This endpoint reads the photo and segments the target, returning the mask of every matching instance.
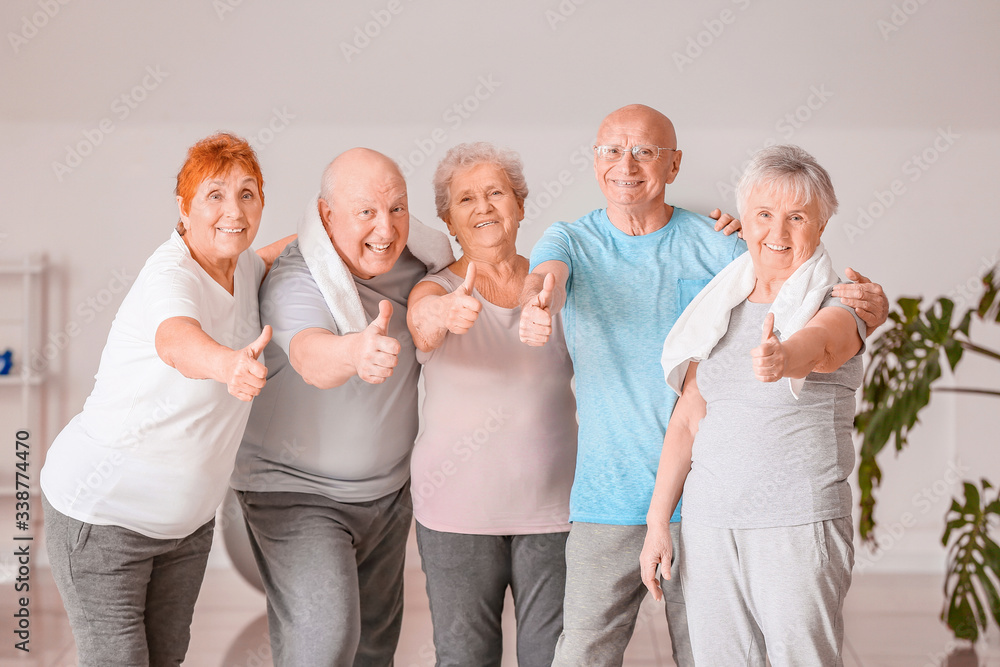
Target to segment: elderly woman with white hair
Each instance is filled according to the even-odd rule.
[[[853,564],[850,475],[855,458],[851,436],[856,392],[862,380],[865,323],[833,294],[838,279],[820,237],[838,204],[829,176],[810,154],[795,146],[775,146],[756,153],[739,183],[737,199],[749,252],[725,268],[691,303],[665,340],[662,362],[668,383],[680,396],[668,426],[648,517],[648,532],[640,559],[643,580],[657,598],[656,566],[667,572],[674,551],[667,523],[683,489],[680,575],[685,595],[695,663],[707,665],[788,665],[842,665],[843,607]]]
[[[570,491],[575,467],[577,430],[571,364],[557,319],[552,345],[531,348],[519,342],[520,298],[530,264],[514,247],[528,191],[518,155],[482,142],[453,147],[439,163],[434,178],[436,210],[462,248],[463,256],[444,270],[427,276],[410,292],[407,319],[423,368],[426,396],[423,406],[423,429],[415,444],[410,468],[418,541],[431,609],[437,665],[498,666],[502,663],[501,616],[507,587],[511,589],[516,612],[518,665],[548,667],[561,631]]]

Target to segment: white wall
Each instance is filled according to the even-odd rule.
[[[290,234],[327,161],[351,145],[369,145],[407,163],[412,210],[434,223],[429,180],[437,158],[458,141],[486,139],[517,149],[523,156],[536,215],[523,226],[519,246],[525,254],[552,220],[573,219],[602,203],[584,154],[603,115],[627,102],[649,103],[673,118],[684,155],[681,176],[668,190],[669,201],[697,210],[735,209],[729,183],[752,151],[770,141],[794,141],[813,153],[832,173],[842,204],[824,237],[839,267],[854,266],[882,283],[889,295],[953,293],[999,256],[1000,229],[990,212],[1000,146],[997,111],[1000,106],[1000,5],[990,0],[852,0],[835,3],[733,1],[686,2],[549,0],[488,3],[401,0],[345,3],[215,0],[150,3],[8,0],[1,5],[0,188],[0,262],[44,252],[55,266],[51,283],[47,439],[78,410],[89,392],[104,340],[127,283],[177,220],[172,185],[187,146],[213,130],[226,129],[256,138],[265,175],[267,203],[259,243]],[[879,517],[888,528],[908,511],[915,520],[864,566],[871,569],[939,570],[944,560],[938,541],[951,489],[947,463],[960,459],[964,477],[999,479],[996,401],[941,396],[923,419],[910,450],[895,461],[887,454]],[[16,414],[16,395],[0,388],[0,416]],[[974,380],[998,386],[996,367],[983,366]],[[15,429],[6,416],[3,437]]]

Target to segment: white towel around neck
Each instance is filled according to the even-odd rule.
[[[353,276],[335,249],[320,218],[317,197],[311,201],[298,227],[298,238],[299,246],[308,268],[319,288],[341,334],[362,331],[368,324]],[[429,272],[436,273],[455,261],[450,241],[446,235],[425,225],[411,214],[407,244],[411,253],[426,266]]]
[[[744,253],[721,271],[691,302],[672,327],[665,340],[661,360],[667,384],[679,395],[690,362],[705,360],[727,331],[732,309],[747,298],[754,288],[756,277],[750,254]],[[783,284],[768,312],[774,313],[774,329],[781,340],[785,340],[804,327],[819,310],[830,289],[841,281],[832,267],[832,262],[824,246],[821,242],[814,252]],[[805,379],[788,378],[792,394],[797,400]]]

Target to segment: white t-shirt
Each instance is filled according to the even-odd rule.
[[[230,395],[225,384],[209,379],[188,379],[159,359],[154,345],[156,329],[166,319],[180,316],[194,318],[217,343],[239,350],[260,336],[257,291],[265,270],[262,260],[249,248],[238,258],[232,295],[209,276],[194,260],[182,239],[176,232],[149,257],[118,311],[103,352],[93,391],[82,410],[59,434],[49,450],[40,476],[41,488],[55,510],[78,520],[99,525],[117,525],[156,539],[183,538],[211,519],[224,496],[251,405]]]

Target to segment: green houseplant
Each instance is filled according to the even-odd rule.
[[[1000,324],[1000,278],[994,269],[983,277],[983,293],[978,305],[959,315],[952,300],[943,297],[921,310],[921,298],[900,298],[889,316],[890,327],[869,345],[872,358],[864,383],[862,408],[854,423],[863,440],[858,475],[861,497],[860,535],[869,543],[874,539],[876,491],[883,479],[877,456],[891,440],[897,453],[904,448],[922,410],[929,404],[933,392],[947,391],[1000,397],[1000,389],[934,386],[942,374],[944,363],[952,370],[969,354],[1000,363],[1000,353],[973,342],[970,331],[974,319],[991,326]],[[945,601],[941,616],[957,639],[975,642],[988,625],[990,617],[1000,627],[1000,548],[989,534],[1000,519],[1000,495],[985,478],[979,485],[964,481],[964,501],[952,500],[941,542],[947,547],[950,543],[944,590]]]

